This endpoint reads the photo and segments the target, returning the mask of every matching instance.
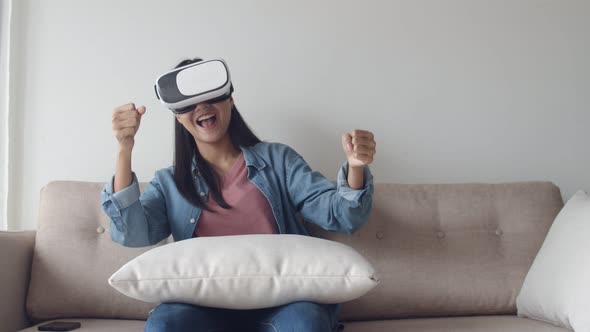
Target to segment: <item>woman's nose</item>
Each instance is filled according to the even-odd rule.
[[[196,111],[204,111],[209,109],[211,104],[204,102],[201,103],[197,104],[195,108]]]

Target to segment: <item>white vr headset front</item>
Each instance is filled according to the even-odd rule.
[[[231,95],[233,91],[229,70],[227,65],[223,59],[212,59],[201,61],[177,68],[161,75],[156,81],[155,88],[156,95],[162,104],[174,112],[179,114],[188,112],[193,110],[195,105],[203,102],[214,103],[228,99]]]

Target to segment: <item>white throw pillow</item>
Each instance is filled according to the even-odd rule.
[[[193,238],[164,245],[147,251],[126,264],[109,278],[109,284],[125,295],[142,301],[154,303],[177,302],[229,309],[254,309],[277,306],[298,301],[308,301],[320,303],[342,303],[362,296],[378,284],[378,278],[371,264],[351,247],[341,243],[308,236],[281,234],[258,234]]]
[[[570,198],[557,216],[547,235],[545,240],[526,277],[516,301],[518,316],[550,322],[580,332],[590,332],[590,196],[581,190]]]

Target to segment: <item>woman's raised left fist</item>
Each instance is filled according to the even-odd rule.
[[[342,135],[342,144],[350,167],[363,167],[372,163],[376,152],[376,144],[373,133],[369,131],[355,129],[351,132]]]

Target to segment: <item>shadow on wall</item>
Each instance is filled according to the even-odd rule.
[[[25,120],[24,111],[28,105],[25,97],[27,90],[31,88],[26,75],[30,69],[26,64],[28,51],[25,47],[25,41],[29,40],[30,29],[26,28],[30,25],[28,16],[23,14],[29,12],[29,1],[13,1],[13,25],[11,29],[10,66],[11,70],[20,75],[11,75],[9,83],[10,88],[9,115],[9,153],[7,197],[7,230],[21,230],[24,222],[21,207],[24,196],[24,175],[22,171],[25,159]]]

